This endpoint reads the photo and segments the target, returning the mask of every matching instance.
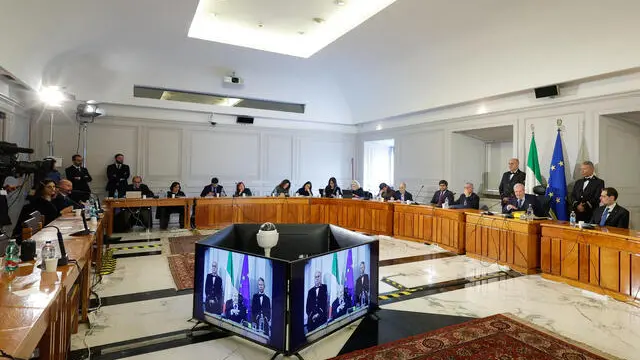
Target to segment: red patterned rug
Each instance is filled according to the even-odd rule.
[[[178,254],[182,254],[195,253],[195,243],[201,240],[207,236],[200,235],[193,235],[189,236],[182,236],[169,238],[170,251],[172,255]]]
[[[593,349],[586,350],[586,346],[577,344],[552,333],[538,328],[534,325],[526,323],[508,314],[500,314],[492,316],[473,320],[397,341],[346,354],[332,359],[338,360],[458,360],[586,360],[617,359]]]
[[[176,285],[177,290],[193,289],[194,285],[194,270],[195,256],[194,252],[189,254],[180,254],[167,256],[167,258],[172,276]]]

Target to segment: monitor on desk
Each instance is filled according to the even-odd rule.
[[[140,191],[127,191],[125,195],[125,198],[128,199],[141,199],[142,197],[142,192]]]

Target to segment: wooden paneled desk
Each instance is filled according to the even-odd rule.
[[[393,203],[374,201],[351,199],[311,198],[310,204],[311,208],[311,223],[326,223],[369,234],[386,235],[393,236]]]
[[[400,203],[394,203],[393,224],[393,235],[395,238],[426,243],[431,243],[433,238],[433,229],[435,208],[431,206],[421,205],[408,205]]]
[[[113,232],[113,226],[114,210],[117,208],[128,208],[151,207],[157,207],[180,206],[184,207],[184,227],[189,229],[190,223],[190,219],[191,209],[193,205],[194,198],[161,198],[133,199],[119,198],[117,199],[105,199],[102,203],[106,206],[105,215],[107,227],[106,232],[108,236],[111,236]]]
[[[609,295],[620,300],[632,300],[637,301],[640,296],[640,231],[634,230],[605,227],[594,230],[586,230],[570,227],[566,222],[553,222],[542,225],[541,258],[541,266],[543,277],[562,282],[602,294]]]
[[[77,261],[77,265],[73,263],[58,268],[56,273],[43,273],[33,262],[23,263],[12,275],[3,271],[0,278],[0,343],[3,350],[18,358],[28,358],[38,345],[41,359],[66,359],[70,343],[71,332],[76,332],[78,321],[88,321],[90,285],[90,270],[95,234],[71,238],[67,234],[83,229],[82,220],[71,216],[63,216],[50,224],[59,227],[64,237],[65,248],[70,259]],[[46,228],[35,234],[32,238],[38,242],[46,240],[56,240],[56,229]],[[102,227],[98,224],[95,228]]]
[[[433,233],[432,242],[437,244],[443,248],[458,254],[464,254],[466,245],[465,240],[465,225],[466,217],[465,212],[470,209],[450,209],[434,208],[434,214]]]
[[[490,216],[482,215],[480,211],[466,211],[466,255],[477,259],[495,262],[506,265],[519,272],[527,274],[536,273],[540,265],[540,225],[550,220],[540,220],[528,221],[517,219],[511,219],[496,215]]]

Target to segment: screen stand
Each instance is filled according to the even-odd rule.
[[[270,360],[274,360],[279,356],[277,355],[282,355],[284,356],[285,354],[281,352],[276,352],[271,358]],[[304,358],[297,352],[289,355],[290,356],[294,356],[298,358],[300,360],[304,360]]]

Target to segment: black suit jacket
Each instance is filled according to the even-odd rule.
[[[439,199],[440,197],[441,191],[439,190],[435,192],[432,198],[431,203],[432,204],[442,205],[444,203],[445,199],[449,199],[449,204],[452,205],[454,204],[454,194],[449,189],[445,190],[445,194],[442,200],[443,201],[439,203]]]
[[[221,196],[225,196],[225,193],[222,185],[213,186],[212,184],[208,184],[210,185],[205,186],[202,191],[200,195],[202,197],[206,197],[211,191],[216,197],[218,193]]]
[[[408,201],[413,201],[413,199],[412,194],[406,191],[405,192],[404,197],[404,201],[410,200]],[[399,190],[395,192],[394,198],[397,200],[403,200],[401,192]]]
[[[503,174],[499,187],[499,191],[501,199],[506,197],[507,198],[515,197],[513,189],[514,185],[518,183],[525,184],[526,173],[517,169],[512,178],[511,175],[512,173],[508,171]]]
[[[222,310],[223,293],[222,284],[222,280],[220,276],[211,274],[207,274],[205,285],[205,310],[210,313],[217,314],[221,314]]]
[[[245,189],[240,193],[239,193],[236,191],[233,196],[234,197],[242,197],[244,193],[245,196],[252,196],[252,193],[250,189],[245,187]]]
[[[480,200],[479,196],[475,193],[470,194],[469,198],[463,193],[462,193],[459,198],[454,204],[454,208],[458,208],[479,209],[479,204]]]
[[[504,204],[502,213],[507,214],[518,211],[527,211],[530,204],[532,206],[535,216],[544,216],[541,213],[541,208],[538,203],[536,196],[529,194],[525,194],[525,197],[522,206],[518,207],[518,201],[516,198],[510,199],[508,203],[505,206]],[[513,205],[517,207],[517,209],[513,209],[509,210],[507,208],[508,205]]]
[[[342,196],[342,190],[337,185],[336,187],[332,189],[331,187],[327,185],[324,190],[323,198],[324,197],[330,198],[335,197],[339,196],[338,195]]]
[[[243,299],[241,295],[238,295],[238,299],[237,308],[240,312],[237,314],[232,314],[231,311],[233,308],[233,300],[231,299],[227,300],[225,304],[225,317],[230,320],[235,322],[240,323],[244,320],[246,321],[247,314],[247,310],[243,302]]]
[[[351,312],[351,307],[352,307],[350,299],[346,294],[343,299],[344,302],[342,308],[338,309],[340,306],[340,302],[338,298],[337,298],[332,302],[331,309],[331,321],[332,321],[347,314],[349,312]]]
[[[89,184],[92,180],[92,178],[86,168],[80,167],[79,169],[72,165],[65,169],[65,174],[67,179],[72,182],[73,188],[74,190],[79,191],[86,192],[86,198],[88,199],[90,195],[91,191]]]
[[[586,187],[583,190],[585,179],[580,179],[575,182],[573,189],[570,195],[570,198],[572,209],[576,211],[576,219],[579,221],[590,221],[592,217],[594,210],[599,207],[599,198],[602,190],[605,186],[604,180],[600,179],[594,176],[589,181]],[[577,212],[577,206],[582,203],[585,208],[585,212]]]
[[[307,326],[308,330],[310,331],[327,322],[327,311],[328,301],[327,288],[326,284],[321,284],[319,288],[318,294],[316,297],[316,288],[315,286],[308,290],[306,309],[307,317],[308,315]],[[319,316],[313,321],[313,316],[317,314]]]
[[[363,274],[357,278],[355,286],[355,292],[354,296],[357,305],[368,305],[369,303],[370,288],[369,275],[367,274]],[[363,291],[365,294],[362,300]]]
[[[607,226],[621,228],[629,228],[629,218],[630,216],[629,211],[617,204],[609,214],[607,218],[604,226]],[[592,224],[599,225],[605,208],[605,206],[599,206],[594,212],[591,221]]]
[[[140,187],[137,189],[135,189],[133,184],[131,184],[127,186],[126,190],[127,192],[132,191],[140,191],[142,195],[144,195],[149,198],[151,198],[155,196],[153,192],[150,190],[148,186],[144,184],[140,184]]]
[[[261,315],[263,315],[265,319],[265,322],[270,320],[272,315],[271,314],[271,307],[270,298],[265,294],[262,295],[263,299],[262,300],[262,304],[260,304],[260,295],[261,294],[257,293],[253,295],[251,305],[251,314],[253,318],[252,321],[258,325],[259,317]]]
[[[107,166],[107,174],[108,180],[106,188],[107,191],[115,191],[116,189],[120,192],[126,191],[126,187],[128,184],[128,179],[130,176],[130,169],[128,165],[122,164],[118,170],[115,163]]]

